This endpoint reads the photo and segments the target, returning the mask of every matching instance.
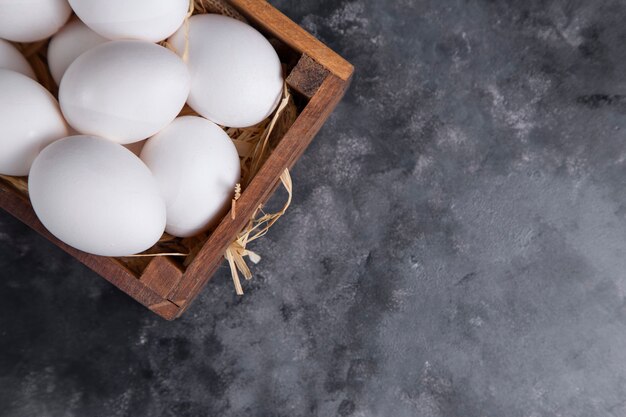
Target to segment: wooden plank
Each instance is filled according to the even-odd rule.
[[[183,275],[183,271],[178,267],[173,260],[167,257],[160,256],[152,259],[142,274],[139,280],[165,300],[171,290],[177,286]]]
[[[258,206],[267,200],[276,186],[283,171],[293,165],[302,154],[343,96],[350,83],[331,74],[326,79],[316,94],[305,108],[291,128],[284,137],[242,195],[237,206],[237,217],[233,220],[228,214],[212,234],[187,270],[180,283],[167,297],[170,301],[181,307],[179,314],[186,309],[222,262],[225,251],[239,231],[243,228]]]
[[[302,55],[297,64],[287,77],[286,82],[291,88],[305,97],[311,99],[319,89],[325,79],[328,75],[329,71],[321,65],[305,54]]]
[[[326,68],[337,77],[345,81],[350,80],[355,68],[346,60],[264,0],[227,0],[249,20],[289,45],[301,53],[305,53]]]
[[[114,258],[102,257],[88,254],[73,248],[60,241],[48,232],[38,219],[31,206],[28,198],[20,194],[0,179],[0,206],[5,210],[26,224],[59,247],[102,276],[118,288],[128,294],[147,307],[165,302],[172,304],[172,307],[161,308],[162,312],[170,317],[162,316],[170,321],[177,313],[178,307],[157,294],[137,279],[135,275]]]
[[[148,307],[151,311],[165,319],[170,321],[175,319],[180,316],[180,308],[174,304],[167,300],[163,301],[149,306]]]

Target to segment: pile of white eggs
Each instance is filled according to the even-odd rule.
[[[196,15],[186,20],[190,0],[32,0],[26,1],[0,0],[0,175],[28,176],[29,194],[33,208],[44,226],[56,237],[81,251],[104,256],[126,256],[144,251],[154,245],[165,231],[177,237],[193,236],[213,226],[227,211],[236,185],[240,180],[240,160],[233,142],[220,126],[245,127],[257,124],[272,114],[281,98],[283,83],[281,63],[269,41],[253,28],[237,20],[214,14]],[[47,57],[50,71],[58,87],[58,100],[38,82],[32,68],[11,42],[28,43],[50,38]],[[200,116],[177,117],[186,103]],[[136,155],[126,146],[144,141],[142,150]],[[165,40],[174,51],[156,43]]]

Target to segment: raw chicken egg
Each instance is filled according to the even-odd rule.
[[[70,4],[78,17],[88,26],[96,32],[109,39],[136,39],[157,42],[167,38],[177,30],[183,23],[189,8],[189,0],[70,0]]]
[[[240,160],[236,149],[231,139],[220,127],[203,118],[192,116],[178,117],[172,124],[146,142],[141,153],[141,158],[151,170],[159,186],[167,208],[167,223],[166,230],[169,234],[180,237],[187,237],[195,235],[216,224],[228,210],[236,185],[240,179]]]
[[[27,176],[32,162],[41,150],[50,143],[67,135],[67,126],[63,118],[56,99],[42,86],[30,78],[18,72],[0,69],[0,174],[16,176]]]
[[[61,28],[68,19],[71,13],[71,8],[66,0],[0,0],[0,38],[16,42],[33,42],[45,39],[51,36]]]
[[[64,115],[70,125],[80,133],[104,137],[122,144],[126,144],[142,140],[154,135],[174,120],[184,105],[189,93],[190,79],[188,71],[183,61],[171,51],[158,45],[141,41],[112,41],[100,45],[82,54],[69,66],[64,75],[59,90],[59,102]]]
[[[278,55],[266,38],[252,27],[235,19],[215,14],[203,14],[190,17],[189,28],[182,27],[169,41],[182,55],[188,38],[188,65],[191,76],[191,90],[188,103],[199,114],[220,125],[232,127],[246,127],[257,124],[269,116],[275,109],[280,101],[283,85],[282,68]]]
[[[92,254],[104,256],[128,256],[148,249],[160,239],[164,230],[166,217],[165,206],[156,182],[148,169],[137,156],[119,144],[94,136],[73,136],[59,140],[45,148],[34,161],[29,178],[29,193],[32,205],[42,224],[56,237],[72,247]]]
[[[23,55],[10,43],[4,40],[0,39],[0,68],[6,69],[18,72],[23,74],[36,81],[36,77],[30,65]]]
[[[108,40],[90,29],[78,19],[73,19],[58,32],[51,40],[49,44],[47,54],[49,69],[54,80],[59,85],[66,70],[73,61],[83,53]]]

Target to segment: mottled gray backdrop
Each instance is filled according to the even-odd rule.
[[[160,320],[8,215],[0,214],[0,413],[1,417],[92,416],[288,416],[450,416],[459,417],[626,416],[626,2],[622,1],[353,0],[277,0],[272,3],[354,63],[358,71],[350,92],[294,170],[295,200],[291,210],[254,249],[264,256],[242,298],[235,297],[227,268],[223,267],[184,318],[172,323]]]

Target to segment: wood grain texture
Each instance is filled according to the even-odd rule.
[[[183,276],[183,272],[177,264],[171,259],[167,257],[155,257],[150,262],[140,277],[141,282],[160,296],[165,299],[171,290],[177,286]]]
[[[306,54],[303,53],[297,64],[288,76],[286,80],[287,84],[294,90],[310,100],[313,97],[320,87],[328,75],[329,71]]]
[[[322,65],[339,78],[345,81],[350,79],[354,71],[353,66],[343,58],[275,8],[263,0],[227,0],[250,21],[270,33],[301,53],[305,53]]]
[[[298,75],[303,80],[317,79],[316,83],[322,85],[308,86],[307,94],[312,96],[293,125],[277,145],[257,174],[243,192],[237,204],[237,216],[234,220],[227,214],[208,239],[192,263],[183,271],[173,260],[161,257],[153,259],[139,278],[118,259],[90,255],[65,245],[49,233],[36,217],[28,198],[0,178],[0,207],[6,210],[99,274],[123,291],[163,318],[171,320],[181,315],[224,260],[223,256],[226,248],[235,238],[260,205],[266,202],[278,185],[283,171],[293,165],[302,154],[343,96],[349,84],[354,69],[351,65],[263,0],[230,0],[232,4],[248,19],[297,51],[310,57],[309,66],[300,66]]]
[[[16,191],[4,181],[0,180],[0,206],[5,210],[42,235],[87,266],[104,277],[114,285],[147,307],[167,301],[161,297],[137,279],[135,275],[114,258],[101,257],[84,253],[63,243],[50,234],[37,218],[27,198]]]
[[[278,183],[280,176],[285,169],[291,167],[301,155],[319,130],[342,97],[349,83],[331,74],[326,79],[316,94],[305,108],[291,128],[286,134],[242,195],[238,202],[238,216],[233,220],[230,216],[226,216],[208,240],[193,262],[187,269],[185,275],[178,286],[166,297],[181,308],[181,313],[197,295],[200,290],[208,281],[218,266],[222,263],[225,250],[260,205],[268,199]]]

